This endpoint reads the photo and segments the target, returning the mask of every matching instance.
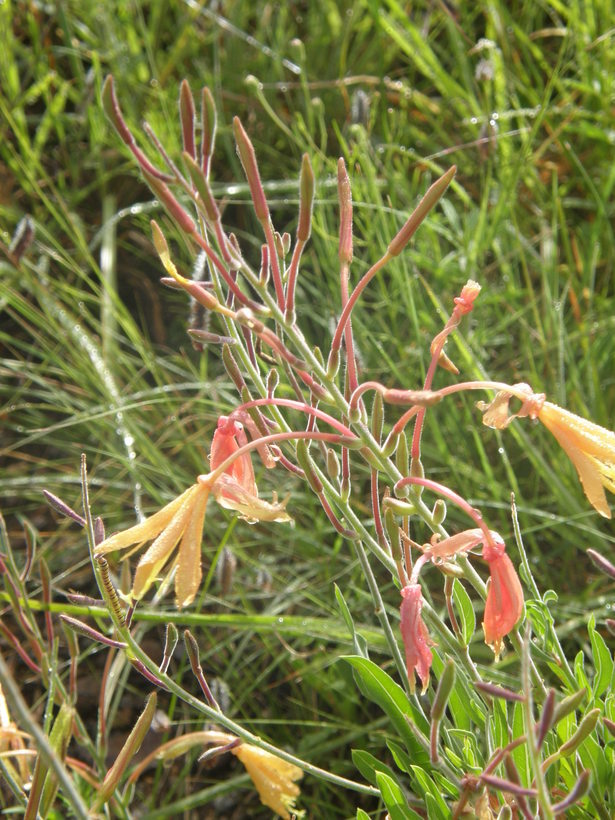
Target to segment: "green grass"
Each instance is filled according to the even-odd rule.
[[[206,83],[213,92],[221,119],[212,176],[226,219],[257,266],[261,236],[231,137],[230,122],[238,114],[254,142],[277,229],[294,232],[300,155],[308,151],[318,178],[313,230],[298,286],[299,320],[310,342],[326,351],[339,307],[335,162],[344,155],[351,175],[355,222],[353,282],[379,257],[429,183],[455,162],[458,174],[444,201],[420,229],[411,246],[373,282],[352,319],[362,375],[397,387],[420,388],[429,359],[429,346],[466,279],[475,278],[484,287],[474,311],[446,348],[464,377],[528,382],[556,402],[611,429],[614,425],[615,387],[613,102],[615,73],[611,2],[524,2],[457,5],[380,3],[222,4],[225,19],[183,3],[114,1],[85,8],[76,1],[47,6],[6,2],[0,5],[0,29],[6,32],[0,59],[0,238],[7,247],[22,216],[31,215],[37,235],[18,268],[0,260],[0,415],[2,422],[0,501],[13,541],[21,549],[21,520],[27,518],[38,532],[38,549],[51,568],[56,601],[69,589],[93,590],[83,534],[48,511],[40,493],[44,487],[80,508],[79,456],[87,453],[93,509],[112,531],[135,521],[135,506],[150,513],[203,473],[215,419],[237,402],[214,349],[198,355],[185,334],[187,311],[184,296],[157,284],[162,269],[151,244],[148,220],[161,215],[99,107],[102,80],[112,72],[125,114],[136,134],[145,117],[174,158],[182,148],[176,113],[179,82],[186,76],[195,94]],[[356,777],[348,748],[379,749],[386,725],[363,701],[338,657],[351,649],[333,596],[333,581],[341,588],[357,621],[371,631],[378,629],[358,566],[301,483],[287,479],[296,529],[248,526],[218,512],[207,519],[205,573],[227,543],[239,561],[232,591],[223,597],[212,571],[199,605],[206,618],[195,627],[208,677],[223,679],[231,691],[232,715],[276,744],[347,777]],[[612,553],[613,529],[589,509],[571,465],[547,433],[520,423],[501,435],[482,427],[473,399],[450,399],[427,417],[423,455],[430,476],[460,490],[511,543],[510,492],[514,491],[527,550],[540,586],[557,590],[571,648],[586,641],[582,614],[589,605],[604,617],[609,590],[585,558],[585,547]],[[178,816],[184,798],[196,817],[223,776],[188,762],[179,770],[159,768],[141,795],[151,816]],[[301,801],[310,816],[347,817],[360,798],[309,778]],[[142,681],[125,670],[114,696],[115,712],[126,694],[143,692]],[[310,629],[262,627],[257,616],[307,619]],[[82,670],[99,676],[103,660],[82,640]],[[164,707],[173,722],[191,726],[196,716],[171,699]],[[216,623],[216,615],[255,615],[254,622]],[[175,259],[186,272],[194,260],[178,242]],[[246,783],[245,810],[258,817],[259,807]],[[177,677],[197,692],[185,661]],[[368,103],[364,119],[352,122],[361,98]],[[261,572],[270,573],[271,593],[263,590]],[[383,596],[393,587],[382,572]],[[162,640],[155,623],[149,638]]]

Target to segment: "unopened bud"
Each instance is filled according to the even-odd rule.
[[[352,261],[353,251],[352,221],[353,219],[352,198],[350,184],[344,160],[340,158],[337,165],[338,195],[340,214],[339,243],[339,259],[342,264],[348,264]]]
[[[400,473],[404,476],[408,474],[408,470],[409,454],[407,438],[404,432],[402,433],[399,438],[395,456],[396,465]]]
[[[212,94],[208,88],[204,87],[202,90],[201,99],[202,142],[201,153],[201,164],[206,174],[208,170],[209,160],[214,151],[217,120],[215,105]]]
[[[297,239],[303,242],[307,242],[311,233],[312,211],[313,207],[315,183],[313,170],[307,153],[303,155],[300,178],[300,195],[299,214],[297,230]]]
[[[326,460],[327,472],[328,476],[334,481],[338,479],[340,471],[340,467],[339,460],[335,451],[331,448],[327,448],[327,456]]]
[[[149,729],[156,710],[157,698],[156,692],[152,692],[148,698],[144,710],[137,720],[133,728],[118,755],[114,763],[105,776],[103,783],[94,802],[93,810],[97,810],[110,799],[117,787],[129,764],[139,749]]]
[[[552,722],[554,726],[565,717],[576,710],[585,699],[587,695],[587,691],[585,688],[581,688],[561,701],[555,706]]]
[[[184,151],[194,159],[196,158],[194,135],[195,131],[195,108],[193,96],[188,82],[184,79],[180,85],[179,108]]]
[[[393,257],[399,255],[414,234],[429,212],[441,197],[452,180],[456,172],[456,166],[452,166],[448,171],[432,184],[402,228],[390,243],[388,249],[388,255]]]
[[[447,511],[446,502],[442,499],[437,499],[434,504],[432,512],[432,523],[436,526],[440,526],[446,518]]]
[[[265,194],[263,189],[253,146],[239,118],[235,117],[233,121],[233,129],[237,147],[237,151],[249,185],[256,216],[263,223],[269,221],[269,210]]]

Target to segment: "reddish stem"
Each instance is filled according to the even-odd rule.
[[[320,409],[301,402],[290,399],[272,398],[262,398],[249,401],[238,407],[234,412],[260,406],[279,406],[297,410],[318,418],[324,421],[335,429],[341,434],[345,436],[355,437],[353,431],[333,417]]]
[[[460,507],[475,523],[481,530],[485,537],[485,543],[494,546],[493,539],[490,532],[479,511],[474,508],[464,499],[449,488],[430,479],[412,476],[406,476],[395,484],[395,491],[397,492],[404,487],[410,485],[416,485],[425,487],[438,494]]]
[[[198,476],[198,480],[202,483],[213,485],[217,479],[227,471],[236,459],[259,447],[279,442],[303,439],[310,440],[318,440],[336,444],[342,444],[348,440],[348,436],[343,436],[333,433],[298,431],[291,431],[272,434],[252,441],[242,446],[210,473]],[[353,441],[359,441],[357,437],[353,435]]]

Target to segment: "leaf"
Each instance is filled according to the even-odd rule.
[[[426,802],[429,818],[435,820],[448,820],[451,815],[450,810],[443,798],[439,788],[425,770],[419,766],[412,765],[412,774]]]
[[[340,612],[352,637],[354,650],[357,655],[365,658],[369,657],[368,653],[367,642],[364,637],[356,632],[353,619],[344,597],[339,587],[335,583],[334,589],[337,602]]]
[[[385,773],[393,779],[395,779],[395,774],[391,768],[387,765],[365,750],[352,749],[351,754],[353,762],[357,769],[366,780],[373,785],[377,785],[377,773]]]
[[[455,578],[453,585],[453,596],[460,619],[460,624],[464,645],[469,645],[475,632],[476,626],[476,618],[472,602],[464,586]]]
[[[595,629],[595,620],[592,614],[588,624],[588,631],[592,647],[593,663],[595,671],[592,690],[595,698],[600,697],[606,690],[609,686],[613,675],[613,660],[610,652],[603,638]]]
[[[416,738],[414,733],[410,726],[409,721],[413,722],[421,733],[427,738],[429,726],[424,716],[411,702],[405,692],[379,667],[368,659],[356,656],[346,656],[341,659],[348,662],[353,668],[365,694],[371,701],[379,705],[391,720],[398,734],[413,758],[418,761],[428,763],[428,756],[425,750]]]
[[[380,790],[383,801],[392,820],[420,820],[420,816],[408,806],[407,801],[400,787],[394,780],[384,773],[377,773],[377,784]]]

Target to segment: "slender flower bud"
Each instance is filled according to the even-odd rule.
[[[182,156],[184,163],[193,184],[201,200],[206,215],[208,220],[214,223],[220,219],[220,214],[205,173],[188,152],[184,152]]]
[[[148,698],[144,710],[137,720],[134,726],[112,766],[108,771],[96,798],[93,808],[97,809],[110,799],[118,785],[128,765],[138,751],[151,725],[156,710],[157,696],[154,691]]]
[[[339,247],[339,258],[340,262],[348,264],[352,261],[353,251],[352,221],[353,219],[352,198],[350,184],[344,160],[340,158],[337,165],[338,196],[340,212]]]
[[[615,580],[615,565],[614,565],[598,552],[592,549],[587,549],[586,552],[596,567],[611,578]]]
[[[552,724],[554,727],[561,720],[579,707],[587,696],[587,690],[583,687],[565,698],[555,706]]]
[[[195,108],[193,96],[188,82],[184,79],[180,86],[179,107],[180,119],[182,131],[183,146],[184,150],[192,159],[196,159],[195,142],[194,138],[195,130]]]
[[[302,160],[300,179],[300,194],[299,215],[297,229],[297,239],[302,242],[307,242],[311,234],[312,211],[314,199],[315,181],[313,171],[308,154],[304,153]]]
[[[388,247],[388,255],[392,257],[399,255],[430,211],[441,197],[452,180],[456,172],[456,166],[453,166],[432,184],[404,225],[390,243]]]
[[[239,157],[243,167],[249,186],[256,215],[260,222],[269,222],[269,210],[265,194],[263,189],[253,146],[238,116],[233,118],[233,128]]]
[[[210,90],[206,87],[202,88],[201,101],[202,142],[201,147],[201,165],[206,176],[208,176],[210,159],[214,151],[216,131],[217,129],[217,118],[214,100]]]

